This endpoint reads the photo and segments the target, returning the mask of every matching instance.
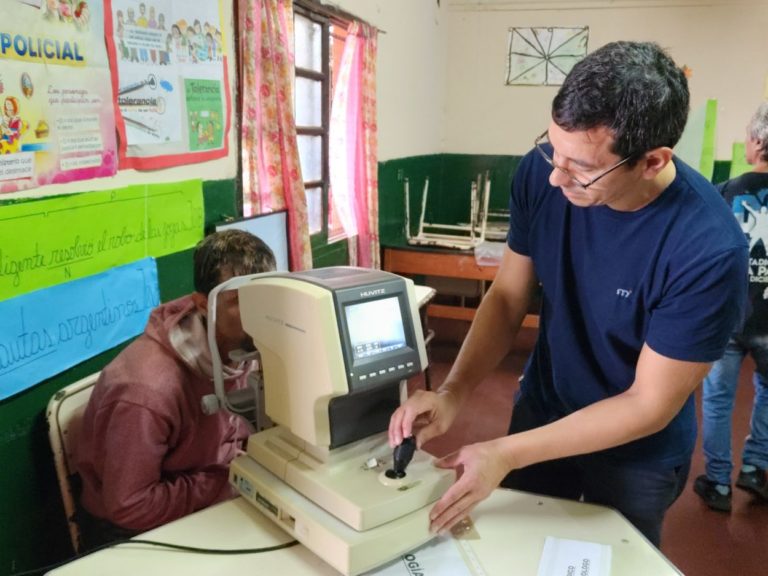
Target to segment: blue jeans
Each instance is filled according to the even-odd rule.
[[[703,384],[702,408],[703,418],[702,427],[703,447],[707,478],[719,484],[730,486],[733,467],[731,443],[732,415],[739,374],[743,359],[749,352],[755,361],[756,367],[753,377],[754,397],[750,428],[742,454],[742,462],[764,469],[768,468],[768,336],[739,335],[731,338],[721,359],[714,363]]]
[[[684,489],[690,469],[690,458],[685,464],[672,468],[649,468],[628,462],[620,462],[599,453],[595,453],[544,462],[513,471],[502,481],[501,486],[551,496],[610,506],[625,516],[654,546],[660,547],[661,529],[665,513]],[[525,431],[545,424],[528,403],[522,394],[515,404],[509,430],[510,434]]]

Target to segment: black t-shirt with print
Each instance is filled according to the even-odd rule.
[[[768,334],[768,173],[749,172],[720,184],[719,188],[745,234],[749,243],[750,270],[749,279],[749,297],[751,309],[743,331],[747,334]]]

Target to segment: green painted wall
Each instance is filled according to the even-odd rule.
[[[719,183],[729,179],[730,170],[731,166],[731,161],[724,161],[716,160],[714,163],[712,182]]]
[[[379,163],[378,173],[379,181],[379,232],[381,245],[405,245],[405,225],[404,182],[407,177],[410,187],[410,211],[412,222],[412,229],[415,233],[419,213],[421,193],[425,178],[430,177],[430,190],[439,190],[439,182],[442,172],[442,155],[429,155],[392,160]]]
[[[338,241],[318,248],[313,248],[312,254],[313,268],[348,265],[349,261],[348,245],[346,241]]]
[[[396,246],[405,244],[405,178],[409,181],[411,233],[417,232],[425,179],[430,178],[425,215],[425,222],[448,224],[468,221],[470,210],[471,184],[479,174],[488,171],[491,182],[490,210],[507,210],[512,177],[521,157],[517,156],[487,155],[443,154],[396,159],[379,164],[379,226],[381,245]]]
[[[64,386],[98,370],[114,358],[124,345],[99,355],[0,403],[0,576],[4,576],[66,559],[72,554],[47,434],[45,409],[51,396]],[[167,301],[192,291],[192,249],[157,258],[161,300]],[[207,231],[225,218],[239,216],[235,180],[204,182],[205,227]]]

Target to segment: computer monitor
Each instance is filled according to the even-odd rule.
[[[275,255],[277,271],[285,272],[289,271],[289,251],[287,221],[287,212],[283,210],[222,223],[216,226],[216,231],[231,229],[241,229],[256,235],[268,245]]]
[[[239,288],[240,313],[244,329],[252,337],[262,359],[266,412],[270,419],[312,445],[332,449],[384,430],[392,413],[399,404],[399,382],[423,371],[427,363],[416,298],[411,280],[382,271],[350,267],[333,267],[286,274],[272,274],[255,278]]]

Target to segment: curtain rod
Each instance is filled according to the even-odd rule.
[[[381,34],[387,34],[385,31],[361,18],[346,11],[334,4],[330,3],[321,3],[317,1],[309,0],[296,0],[295,4],[299,5],[323,15],[327,17],[345,20],[358,21],[376,30]]]

